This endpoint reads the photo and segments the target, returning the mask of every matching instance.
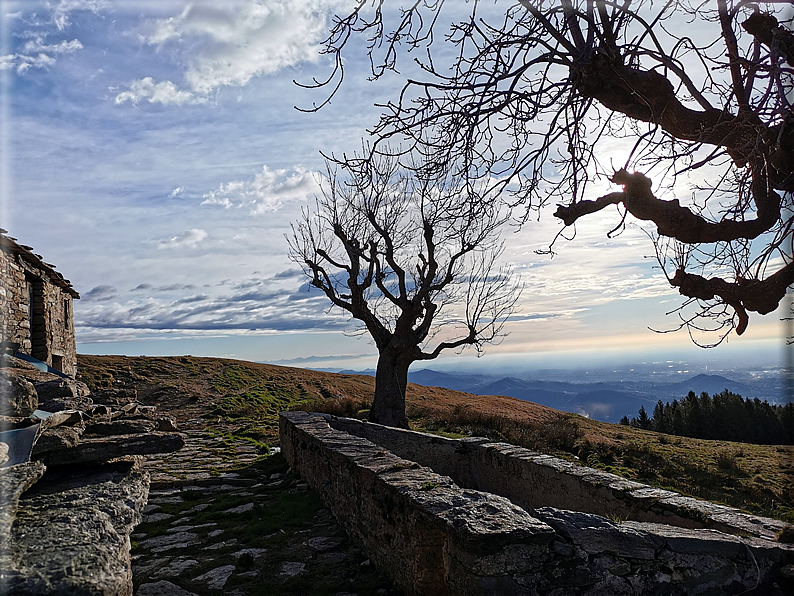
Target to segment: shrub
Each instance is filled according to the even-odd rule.
[[[737,460],[738,452],[723,450],[717,455],[716,460],[718,468],[727,471],[736,471],[740,469]]]

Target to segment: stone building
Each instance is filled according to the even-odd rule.
[[[73,300],[80,297],[69,281],[56,271],[54,266],[43,261],[41,256],[33,253],[31,247],[20,244],[0,227],[0,338],[4,352],[10,348],[33,357],[72,377],[76,375],[77,368],[76,349],[73,316]]]

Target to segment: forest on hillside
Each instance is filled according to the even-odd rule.
[[[760,444],[794,444],[794,404],[778,405],[756,399],[746,399],[739,395],[726,390],[712,396],[704,392],[697,396],[692,390],[683,399],[665,403],[658,401],[651,416],[641,407],[636,418],[624,417],[619,423],[642,429],[682,436]]]

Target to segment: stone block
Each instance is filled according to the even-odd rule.
[[[88,434],[107,435],[122,435],[147,433],[156,430],[158,425],[155,421],[145,420],[118,420],[111,422],[104,422],[88,425],[85,432]]]
[[[44,431],[38,438],[33,447],[31,457],[38,459],[45,454],[74,448],[78,445],[82,429],[66,426],[58,426]]]
[[[153,432],[139,435],[119,435],[100,438],[84,438],[73,448],[48,453],[44,454],[43,459],[48,466],[67,465],[81,463],[102,462],[121,457],[132,455],[147,455],[155,453],[165,453],[179,450],[185,445],[185,436],[178,433],[167,433]]]
[[[90,395],[90,391],[85,383],[71,379],[64,379],[59,379],[36,384],[36,389],[42,402],[49,400],[80,397],[86,397]]]
[[[148,493],[149,477],[141,468],[141,460],[131,461],[82,469],[49,470],[37,483],[20,498],[15,520],[10,533],[10,556],[12,564],[8,569],[4,588],[11,594],[89,594],[95,596],[132,596],[132,575],[129,548],[129,537],[134,526],[139,524]]]
[[[37,409],[39,402],[37,392],[33,384],[22,376],[15,369],[1,368],[0,373],[0,416],[28,416]]]

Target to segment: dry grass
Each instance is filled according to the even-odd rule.
[[[479,435],[557,455],[630,478],[794,522],[794,446],[755,445],[679,437],[586,419],[533,403],[502,396],[478,396],[445,389],[408,384],[407,411],[413,428],[454,436]],[[136,386],[142,403],[155,404],[182,420],[203,418],[209,427],[274,444],[278,442],[277,411],[295,408],[329,412],[335,415],[365,417],[374,391],[374,378],[360,375],[343,375],[224,359],[188,357],[159,358],[108,356],[79,356],[80,377],[93,388],[123,385]]]

